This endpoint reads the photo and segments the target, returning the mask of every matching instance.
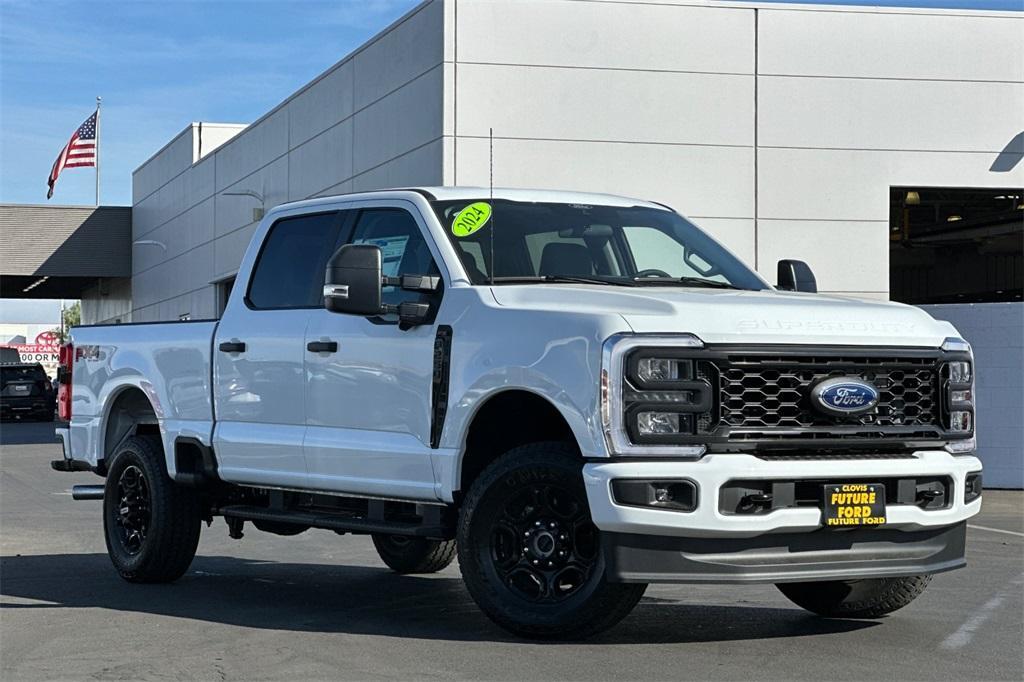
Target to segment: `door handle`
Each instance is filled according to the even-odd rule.
[[[221,342],[218,347],[221,352],[230,353],[241,353],[245,352],[246,348],[245,342],[234,340],[225,342]]]
[[[307,343],[307,349],[309,352],[320,353],[335,353],[338,349],[338,344],[334,341],[316,341]]]

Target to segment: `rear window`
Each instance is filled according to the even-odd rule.
[[[47,380],[47,378],[44,371],[39,367],[2,367],[0,370],[0,380],[4,386],[10,382]]]

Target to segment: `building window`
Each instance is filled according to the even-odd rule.
[[[890,192],[890,296],[892,300],[915,304],[1021,301],[1024,288],[1024,188],[996,189],[893,187]]]

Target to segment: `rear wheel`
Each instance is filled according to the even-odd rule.
[[[107,549],[112,562],[122,578],[131,582],[149,583],[170,582],[184,574],[195,555],[201,529],[201,511],[198,497],[194,491],[174,483],[167,474],[162,447],[158,438],[147,436],[133,436],[125,440],[113,457],[108,468],[104,494],[104,526]]]
[[[804,609],[826,617],[875,618],[889,614],[907,605],[923,592],[932,579],[931,575],[905,577],[800,583],[782,583],[777,585],[778,589],[793,602]]]
[[[399,535],[372,534],[372,539],[379,556],[387,566],[397,573],[404,574],[433,573],[444,569],[453,562],[457,543],[453,540],[439,540]]]
[[[487,467],[471,487],[461,512],[458,533],[459,564],[468,590],[480,608],[498,625],[519,636],[548,639],[583,639],[609,628],[626,616],[640,599],[647,585],[607,582],[599,532],[592,522],[582,478],[582,465],[574,449],[562,443],[537,443],[513,449]]]

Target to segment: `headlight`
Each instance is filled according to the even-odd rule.
[[[970,362],[966,361],[956,361],[948,363],[950,384],[970,384],[972,377],[972,371]]]
[[[689,349],[702,348],[704,344],[693,335],[660,336],[624,335],[611,336],[605,343],[601,380],[601,412],[606,441],[611,454],[626,455],[661,455],[677,457],[699,457],[706,450],[702,444],[695,444],[696,415],[711,409],[712,393],[709,383],[696,379],[693,359],[685,357]]]
[[[679,376],[679,368],[678,363],[666,358],[643,358],[638,361],[637,366],[637,376],[646,383],[654,383],[678,380]]]
[[[973,452],[976,448],[975,430],[974,375],[970,345],[960,339],[947,339],[943,346],[943,350],[962,355],[966,355],[966,359],[955,359],[947,361],[942,368],[944,403],[943,408],[945,427],[949,435],[957,438],[947,443],[946,450],[955,454],[963,454]]]

